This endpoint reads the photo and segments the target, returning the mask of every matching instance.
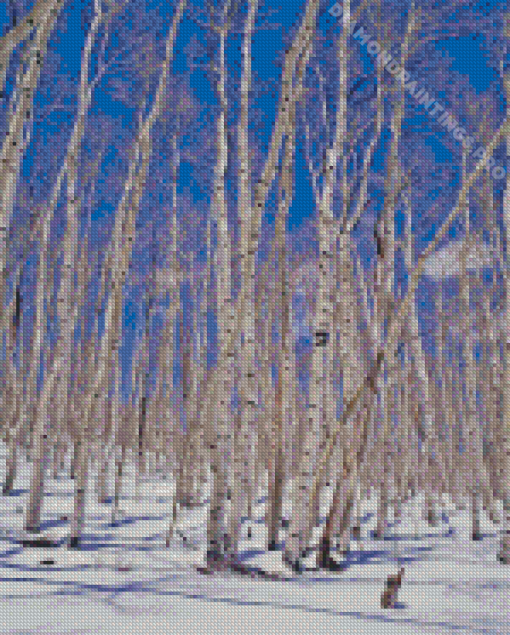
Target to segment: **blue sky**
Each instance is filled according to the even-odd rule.
[[[277,28],[265,29],[263,23],[256,33],[253,42],[253,71],[259,81],[277,84],[282,69],[274,62],[280,56],[284,38],[300,20],[305,1],[283,2],[279,0],[266,0],[262,5],[263,9],[271,14],[268,21]],[[470,33],[456,39],[439,40],[435,44],[436,50],[450,57],[449,71],[457,73],[466,78],[478,94],[493,90],[497,82],[487,51],[487,35]],[[91,2],[66,2],[60,33],[54,33],[53,44],[61,60],[57,73],[75,80],[79,77],[81,50],[86,31],[83,27],[83,6],[90,6]],[[292,233],[299,233],[314,211],[314,202],[310,179],[299,139],[296,162],[295,193],[289,216],[289,228]],[[136,110],[114,96],[116,95],[100,83],[94,98],[92,114],[103,112],[116,118],[125,129],[133,128]],[[185,56],[186,46],[194,35],[205,45],[204,30],[185,17],[179,28],[176,56],[173,70],[175,75],[186,73],[189,61]],[[66,116],[61,113],[54,113],[46,120],[36,125],[24,165],[24,175],[29,173],[37,144],[43,137],[50,145],[55,124],[59,125],[59,117]],[[191,85],[195,96],[203,106],[214,108],[216,99],[210,75],[203,69],[195,69],[191,78]],[[133,336],[126,338],[123,352],[125,361],[130,359],[136,329],[140,327],[141,302],[135,295],[126,302],[125,323]],[[269,138],[274,121],[274,113],[278,95],[268,91],[264,94],[255,95],[256,105],[262,112],[263,127],[261,133],[263,140]],[[431,147],[439,163],[451,163],[454,159],[450,150],[442,143],[434,124],[424,122],[423,143]],[[195,168],[184,160],[180,172],[180,193],[189,188],[193,197],[201,201],[202,194]],[[171,19],[173,3],[162,1],[139,2],[141,6],[157,10],[166,27]],[[235,77],[238,54],[239,36],[231,39],[227,55],[229,70]],[[113,210],[113,205],[106,200],[100,200],[93,213],[98,219],[108,216]],[[331,3],[325,9],[320,21],[323,35],[333,34],[335,27],[326,10]],[[0,2],[0,29],[4,29],[9,20],[6,2]],[[495,0],[487,0],[479,4],[494,12],[502,3]],[[382,168],[387,147],[383,144],[374,163]],[[104,162],[105,167],[115,159],[116,149],[112,147],[105,155]],[[148,207],[140,211],[141,220],[152,213]],[[366,52],[360,47],[360,53],[370,65]],[[402,10],[402,3],[395,2],[396,10]],[[36,98],[43,104],[44,98],[40,92]],[[426,85],[426,75],[422,75],[423,84]],[[411,116],[404,126],[413,121]],[[233,101],[236,91],[231,91]],[[126,374],[130,364],[125,364]],[[166,37],[164,31],[159,37]]]
[[[267,0],[263,6],[273,13],[268,20],[273,24],[278,24],[279,28],[269,29],[260,28],[256,33],[253,42],[253,71],[263,81],[277,81],[281,72],[274,62],[282,47],[283,37],[300,18],[304,4],[303,0],[287,3],[280,0]],[[496,78],[484,46],[485,35],[473,38],[471,34],[457,39],[448,39],[436,42],[436,48],[447,53],[453,59],[449,69],[466,77],[477,92],[482,93],[490,89],[493,82]],[[66,17],[65,28],[55,35],[56,49],[62,56],[58,73],[64,73],[77,78],[80,70],[81,48],[85,35],[82,22],[83,2],[68,3],[64,10]],[[298,153],[297,160],[296,189],[294,201],[290,211],[290,230],[298,231],[303,219],[313,213],[313,198],[309,176],[302,154]],[[121,118],[124,126],[131,126],[136,109],[127,107],[122,101],[116,100],[110,92],[99,87],[96,92],[92,112],[102,111],[110,115]],[[185,72],[187,68],[184,49],[191,36],[196,35],[204,42],[204,31],[188,19],[184,19],[180,27],[177,47],[179,51],[174,66],[174,73]],[[193,74],[191,82],[195,95],[204,105],[216,103],[214,89],[206,72],[197,68]],[[264,111],[266,125],[262,133],[268,139],[272,128],[276,98],[268,94],[255,97],[257,106]],[[450,152],[443,147],[435,134],[425,135],[425,142],[433,147],[439,160],[448,162],[452,160]],[[159,6],[158,11],[169,20],[171,15],[170,3],[153,1],[140,3],[150,8]],[[4,28],[8,21],[7,2],[0,2],[0,28]],[[181,176],[183,186],[196,187],[192,179],[192,171],[184,169]],[[34,133],[34,137],[50,132],[49,122],[43,122]],[[498,0],[488,0],[479,5],[496,7],[501,4]],[[231,70],[233,57],[237,51],[237,46],[230,46]],[[368,56],[364,50],[360,49],[361,55]],[[53,114],[54,120],[59,114]]]

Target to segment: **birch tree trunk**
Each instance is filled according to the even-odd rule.
[[[274,447],[272,457],[274,467],[269,485],[269,505],[268,546],[269,550],[276,550],[278,542],[278,535],[282,514],[284,481],[285,477],[284,446],[284,435],[289,423],[293,390],[292,382],[296,380],[291,372],[290,307],[292,296],[289,292],[286,241],[286,229],[288,212],[293,198],[292,187],[292,175],[294,156],[294,139],[295,131],[292,127],[288,135],[285,148],[279,192],[279,205],[275,231],[275,238],[278,256],[278,280],[275,286],[275,291],[280,309],[280,334],[277,354],[278,376],[275,391],[275,412],[272,439]],[[294,111],[291,116],[291,126],[294,126]]]
[[[45,24],[48,18],[51,14],[55,15],[55,11],[59,12],[62,8],[63,0],[38,0],[22,21],[15,25],[1,38],[0,47],[0,91],[3,96],[10,59],[13,52],[18,45],[29,38],[34,29],[40,28],[41,24]]]
[[[483,462],[483,455],[480,425],[477,415],[476,375],[477,371],[474,353],[472,321],[470,308],[471,292],[471,278],[467,270],[467,258],[469,253],[473,253],[475,246],[470,227],[470,221],[469,198],[464,215],[465,223],[464,243],[461,247],[459,276],[460,292],[459,304],[462,345],[462,353],[465,370],[466,393],[465,408],[466,419],[465,426],[467,434],[465,449],[469,473],[465,475],[471,491],[472,527],[472,539],[477,540],[481,539],[480,528],[480,494],[489,486],[486,468]],[[466,159],[464,155],[464,179]]]
[[[510,119],[507,117],[492,138],[486,148],[487,152],[482,160],[478,162],[461,189],[456,204],[432,240],[421,254],[415,267],[410,275],[407,294],[400,302],[397,309],[389,318],[387,326],[387,335],[384,342],[379,345],[375,360],[364,379],[359,385],[352,398],[344,409],[342,416],[335,426],[329,439],[319,458],[311,489],[311,496],[316,497],[318,490],[318,486],[335,446],[340,432],[360,405],[364,409],[369,409],[371,401],[369,391],[374,391],[375,381],[381,370],[382,363],[386,356],[394,353],[397,336],[401,333],[403,319],[407,316],[410,302],[413,300],[415,291],[424,268],[426,260],[436,248],[442,238],[446,235],[454,220],[464,208],[468,191],[482,172],[500,140],[507,132],[510,127]]]
[[[166,314],[162,356],[162,368],[164,396],[163,417],[170,437],[173,441],[174,453],[177,448],[177,435],[176,424],[173,420],[175,416],[173,370],[174,372],[174,333],[179,301],[180,276],[178,270],[178,258],[177,254],[178,246],[177,237],[178,233],[177,218],[177,192],[178,174],[180,162],[180,156],[177,137],[175,134],[172,141],[173,158],[172,167],[172,210],[169,216],[169,233],[171,237],[171,250],[169,256],[169,272],[167,293],[169,297],[169,304]],[[176,479],[172,512],[172,517],[167,534],[166,543],[167,549],[170,545],[170,540],[173,534],[173,530],[177,517],[177,500],[179,479]],[[209,265],[209,251],[208,253],[208,267]]]
[[[68,545],[70,549],[77,549],[80,545],[82,533],[85,520],[85,510],[86,496],[89,466],[89,453],[90,447],[87,439],[81,435],[76,442],[76,465],[75,469],[76,473],[75,485],[74,508],[71,523],[70,532],[70,536]]]
[[[206,558],[208,566],[218,566],[225,563],[230,541],[226,510],[230,461],[231,440],[233,433],[231,403],[233,382],[232,371],[233,354],[228,352],[228,335],[233,333],[234,325],[233,300],[231,290],[231,239],[228,224],[227,203],[225,193],[225,184],[228,156],[226,121],[227,114],[225,50],[227,31],[226,17],[229,3],[224,6],[223,24],[218,29],[220,39],[217,90],[220,103],[220,113],[218,117],[216,134],[217,158],[214,177],[213,216],[217,222],[217,257],[218,263],[217,280],[218,352],[218,374],[214,380],[214,397],[213,402],[216,406],[215,429],[211,446],[211,469],[213,476],[212,491],[207,526],[207,549]]]
[[[7,446],[6,473],[2,491],[3,495],[9,494],[12,490],[16,476],[19,438],[22,427],[17,422],[23,407],[24,394],[24,345],[22,336],[23,328],[22,312],[21,305],[22,301],[21,286],[23,275],[24,264],[19,268],[13,296],[7,311],[6,317],[8,326],[6,334],[6,348],[5,352],[6,362],[6,381],[3,390],[4,403],[2,409],[6,427],[5,441]],[[16,365],[15,359],[17,346],[19,346],[20,355]],[[26,253],[23,253],[23,264],[25,261]]]
[[[240,350],[241,367],[240,398],[241,417],[239,434],[238,453],[234,453],[234,475],[229,533],[230,533],[230,558],[237,561],[241,526],[241,518],[244,499],[250,490],[250,476],[247,468],[252,462],[249,457],[253,454],[252,444],[255,436],[258,395],[255,368],[255,296],[253,287],[245,305],[242,318],[242,340]],[[248,132],[249,116],[249,96],[251,85],[251,42],[259,0],[249,0],[247,17],[244,28],[242,50],[242,65],[240,87],[240,120],[238,128],[239,186],[239,201],[238,211],[240,223],[241,286],[245,288],[250,287],[255,275],[255,260],[249,257],[249,231],[253,213],[252,209],[251,164],[249,152],[249,136]]]
[[[503,401],[503,412],[501,426],[501,461],[500,465],[501,485],[501,490],[503,501],[503,523],[500,549],[498,557],[503,564],[510,564],[510,262],[507,251],[506,263],[504,263],[503,274],[505,298],[504,313],[505,327],[503,379],[502,393]],[[506,245],[510,245],[510,178],[507,173],[507,183],[503,198],[503,218],[504,236]],[[510,99],[510,74],[508,71],[503,77],[507,103]],[[510,133],[506,138],[507,167],[510,164]],[[507,118],[510,114],[507,107]]]
[[[301,559],[304,555],[311,530],[311,519],[315,506],[310,496],[310,487],[317,446],[324,420],[324,413],[320,405],[320,397],[326,390],[328,361],[329,357],[325,353],[331,349],[331,329],[332,315],[331,294],[333,289],[332,256],[332,240],[330,229],[333,222],[332,196],[336,177],[337,163],[344,153],[343,142],[346,136],[347,108],[346,80],[347,74],[347,42],[350,30],[350,0],[344,1],[343,29],[339,45],[340,79],[340,90],[336,133],[333,145],[327,150],[324,162],[324,182],[318,212],[319,253],[315,313],[313,320],[314,327],[314,340],[312,349],[308,403],[308,425],[305,435],[302,458],[297,477],[294,482],[292,519],[290,524],[283,557],[284,561],[296,571],[301,571]]]
[[[52,210],[51,217],[56,206],[63,177],[67,173],[67,224],[63,242],[64,261],[57,301],[60,334],[57,340],[56,350],[45,378],[36,411],[36,434],[40,436],[46,425],[45,420],[54,384],[57,383],[57,414],[56,425],[57,429],[65,429],[64,420],[67,410],[67,399],[73,334],[78,312],[76,300],[73,303],[74,272],[76,264],[79,218],[79,209],[77,195],[77,169],[80,149],[85,127],[85,119],[92,95],[92,88],[88,80],[91,52],[102,18],[99,1],[97,0],[95,15],[87,37],[83,56],[78,103],[78,114],[64,162],[59,174],[52,193],[50,208]],[[33,469],[39,473],[33,475],[34,482],[40,483],[34,490],[34,499],[30,501],[26,521],[27,529],[38,527],[40,508],[42,501],[42,481],[43,475],[39,463],[34,463]],[[82,297],[80,289],[78,297]],[[41,440],[36,441],[40,446]]]
[[[27,504],[24,525],[26,531],[34,533],[39,532],[43,496],[44,492],[44,475],[46,467],[47,434],[49,430],[47,423],[48,409],[41,410],[37,408],[32,436],[33,448],[31,452],[33,459],[31,469],[29,498]],[[37,377],[41,350],[45,331],[44,294],[45,283],[47,275],[47,251],[49,243],[50,225],[53,214],[48,210],[42,229],[39,252],[39,260],[37,272],[36,293],[36,313],[34,323],[34,339],[32,357],[34,361],[34,367],[31,371],[29,379],[29,399],[33,400],[37,399],[36,393],[37,389]],[[27,407],[25,407],[24,417],[27,413]],[[50,207],[51,212],[54,210],[54,205]]]
[[[83,411],[84,429],[84,438],[88,438],[92,431],[93,413],[97,411],[102,388],[105,384],[106,371],[109,366],[110,356],[117,356],[122,328],[122,310],[123,288],[133,247],[136,219],[145,185],[148,166],[151,155],[151,134],[154,123],[161,115],[168,88],[168,75],[174,52],[174,44],[178,27],[186,5],[186,0],[180,0],[175,12],[172,24],[167,37],[165,56],[155,96],[148,115],[140,123],[135,142],[135,149],[126,180],[122,197],[116,213],[112,242],[115,259],[112,258],[109,294],[106,307],[104,332],[101,341],[93,380],[89,385],[84,401]],[[75,502],[75,513],[79,513],[78,507],[80,502],[77,496]],[[73,536],[75,546],[79,545],[79,537]]]
[[[8,231],[16,198],[16,187],[23,156],[25,122],[31,118],[34,98],[42,67],[42,62],[46,54],[47,44],[64,3],[63,0],[53,0],[42,7],[29,19],[38,25],[33,41],[28,46],[27,68],[24,73],[22,69],[12,99],[5,141],[2,145],[0,153],[0,182],[3,186],[0,190],[0,318],[3,314],[7,267]],[[8,59],[16,44],[11,48],[10,43],[18,42],[10,36],[7,42],[2,42],[2,50],[0,54],[0,70],[3,74],[2,89],[4,84],[7,70]],[[29,35],[29,21],[24,21],[24,34]]]
[[[340,267],[337,275],[342,277],[349,267],[348,260],[350,256],[348,246],[348,237],[350,232],[356,225],[366,205],[368,196],[368,178],[369,170],[376,146],[381,133],[384,114],[381,85],[382,66],[378,68],[376,127],[374,136],[364,157],[362,178],[358,200],[353,215],[348,219],[350,192],[347,184],[346,167],[346,156],[343,146],[347,133],[346,115],[347,111],[346,91],[347,65],[347,40],[351,22],[350,4],[344,7],[343,17],[344,27],[339,46],[340,80],[339,106],[337,117],[336,138],[325,163],[325,177],[323,191],[323,198],[318,206],[321,211],[326,200],[331,206],[331,199],[332,185],[335,181],[334,176],[337,159],[342,156],[344,172],[342,185],[343,201],[343,212],[339,228],[337,261]],[[310,490],[309,503],[310,509],[316,509],[318,505],[318,499],[323,471],[328,465],[337,442],[338,434],[328,436],[325,449],[321,451],[321,460]],[[308,521],[306,530],[302,536],[302,540],[307,546],[311,535],[312,524]],[[346,303],[343,307],[346,323],[349,319],[348,310],[354,308],[344,299]],[[352,18],[352,24],[364,4],[361,3]],[[299,569],[299,563],[295,560],[291,566],[295,569]],[[369,407],[368,400],[361,410]],[[351,323],[346,330],[351,331],[353,326]],[[329,218],[326,224],[331,224],[333,218]],[[285,556],[286,561],[290,563],[289,557]],[[321,254],[324,255],[324,251],[320,246]],[[324,264],[319,261],[319,267]]]

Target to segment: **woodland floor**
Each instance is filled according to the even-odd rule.
[[[298,577],[282,566],[280,552],[265,552],[263,518],[265,497],[261,494],[252,523],[244,522],[244,537],[250,523],[253,537],[242,542],[244,564],[287,574],[291,580],[275,581],[223,572],[207,577],[195,571],[204,562],[206,507],[180,512],[176,534],[169,550],[164,545],[171,507],[172,485],[156,473],[140,483],[137,497],[133,470],[128,467],[121,507],[124,512],[116,527],[111,524],[110,504],[97,504],[93,480],[87,506],[86,528],[81,551],[70,551],[63,544],[69,532],[69,521],[60,518],[72,513],[74,483],[66,473],[57,480],[48,477],[43,514],[43,533],[61,542],[59,547],[50,549],[23,547],[15,541],[22,536],[23,511],[28,494],[29,464],[22,464],[12,495],[0,497],[0,634],[33,635],[162,633],[214,635],[236,633],[266,635],[337,633],[387,635],[413,635],[432,633],[510,634],[510,568],[496,561],[499,527],[483,516],[483,541],[470,541],[468,512],[455,510],[446,499],[439,526],[431,527],[421,519],[421,496],[406,504],[401,525],[389,527],[387,540],[374,540],[371,533],[375,525],[375,497],[363,503],[362,542],[352,542],[343,573],[307,571]],[[387,575],[395,573],[401,564],[406,570],[396,609],[380,609],[380,597]],[[0,466],[5,466],[5,447],[0,445]],[[316,563],[313,553],[306,565],[311,568]],[[53,565],[41,565],[41,560],[55,560]]]

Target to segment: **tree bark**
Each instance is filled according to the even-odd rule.
[[[89,444],[85,438],[81,437],[76,442],[77,452],[74,505],[70,531],[69,546],[70,549],[78,549],[80,546],[85,519],[85,509],[89,467]]]
[[[227,500],[231,444],[230,440],[233,436],[231,404],[233,380],[232,375],[232,367],[233,353],[229,354],[227,347],[228,335],[234,330],[234,314],[231,287],[231,240],[228,223],[227,204],[225,193],[225,184],[228,156],[226,121],[227,117],[225,53],[227,31],[228,27],[225,21],[228,3],[224,7],[224,25],[217,27],[220,39],[219,52],[219,77],[217,89],[221,109],[217,122],[216,142],[217,156],[214,178],[213,215],[217,223],[217,238],[218,242],[216,254],[218,263],[217,276],[218,353],[218,375],[214,379],[214,395],[213,402],[216,407],[215,428],[211,445],[211,469],[213,476],[212,490],[207,525],[207,549],[206,558],[208,566],[219,566],[225,562],[230,543],[226,506]]]
[[[239,199],[238,212],[240,224],[241,285],[245,289],[251,286],[251,292],[245,304],[242,318],[242,336],[240,348],[241,374],[240,387],[240,426],[238,444],[238,452],[234,453],[234,474],[229,532],[230,536],[230,559],[237,560],[244,500],[249,493],[251,477],[249,470],[253,462],[255,431],[258,400],[258,391],[255,367],[255,300],[254,287],[251,283],[255,275],[254,259],[250,258],[248,234],[253,214],[253,196],[251,182],[251,168],[248,127],[249,121],[249,96],[251,85],[251,45],[256,14],[260,0],[250,0],[244,28],[242,50],[242,65],[240,85],[240,120],[238,128],[239,186]]]
[[[63,0],[54,0],[44,4],[40,3],[33,11],[31,17],[24,21],[15,30],[17,35],[29,35],[29,19],[37,28],[33,41],[27,45],[28,51],[27,70],[23,71],[24,60],[21,64],[18,83],[12,96],[5,140],[2,145],[0,153],[0,182],[3,186],[0,190],[0,325],[2,325],[7,270],[8,238],[8,231],[16,199],[16,187],[25,145],[24,130],[26,121],[32,116],[33,102],[42,67],[42,61],[46,54],[47,44],[64,3]],[[3,89],[10,55],[19,41],[13,31],[2,39],[0,51],[0,72],[3,76],[1,84]]]

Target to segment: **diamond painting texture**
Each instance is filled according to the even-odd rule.
[[[502,0],[83,0],[0,0],[0,634],[19,634],[229,633],[510,634],[510,316],[508,156],[510,152],[510,8]]]

